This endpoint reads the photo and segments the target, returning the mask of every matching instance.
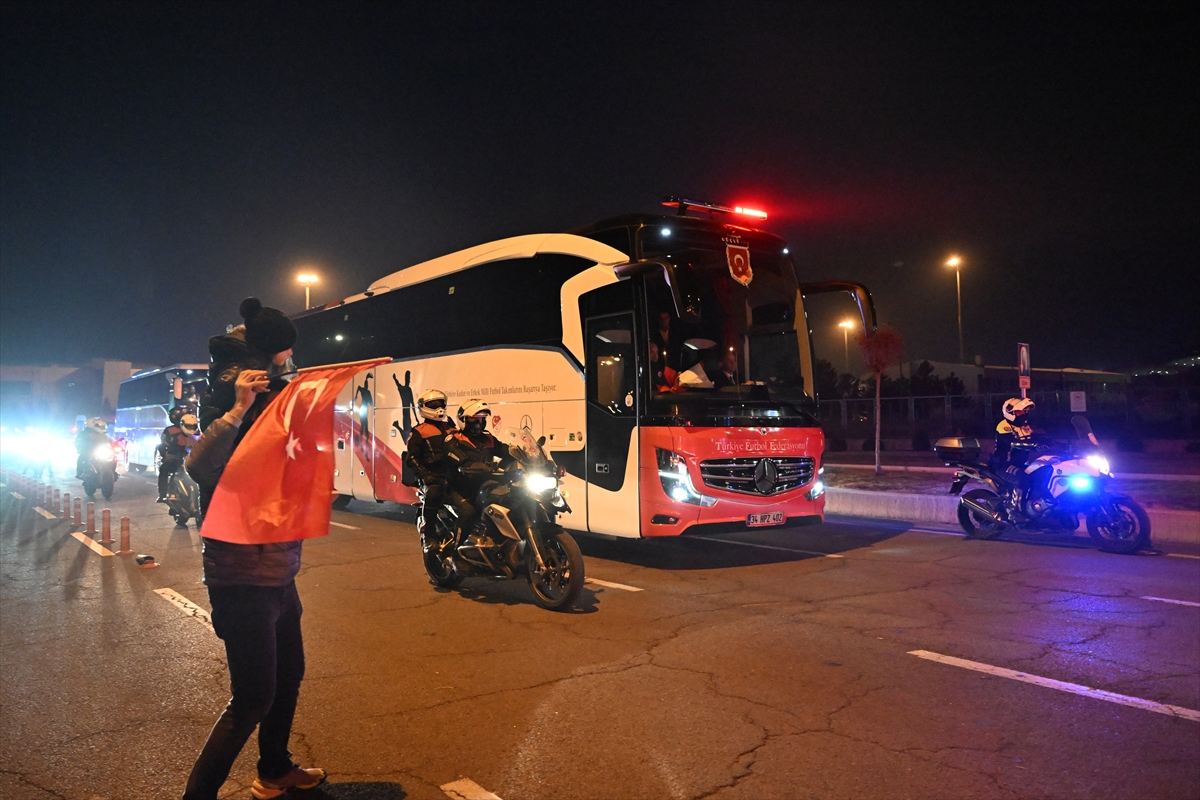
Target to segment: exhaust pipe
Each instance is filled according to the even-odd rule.
[[[1004,521],[991,510],[971,499],[965,497],[960,499],[960,503],[973,511],[986,518],[993,523],[1001,524],[1005,524]]]

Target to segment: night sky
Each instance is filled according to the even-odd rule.
[[[882,320],[901,330],[911,358],[957,360],[954,274],[940,265],[952,252],[962,256],[966,357],[1011,364],[1017,340],[1031,343],[1035,367],[1127,368],[1190,355],[1197,349],[1198,254],[1196,28],[1180,5],[1126,4],[482,3],[4,3],[0,81],[0,302],[3,363],[77,363],[96,356],[162,364],[206,359],[205,340],[237,320],[237,303],[250,293],[290,312],[304,305],[297,269],[310,264],[322,277],[314,304],[348,296],[395,269],[499,237],[560,230],[633,211],[657,212],[665,194],[763,206],[771,215],[763,227],[789,239],[802,280],[854,279],[872,288]],[[842,334],[834,325],[852,309],[844,295],[813,306],[817,353],[842,366]]]

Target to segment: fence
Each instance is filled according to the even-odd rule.
[[[1087,392],[1085,413],[1098,435],[1112,437],[1132,435],[1148,438],[1190,438],[1200,434],[1200,391],[1184,389],[1159,389],[1152,387],[1129,387],[1126,392]],[[883,438],[909,438],[921,431],[932,437],[952,435],[988,436],[1000,418],[1002,402],[1015,394],[914,397],[884,397],[881,401],[881,425]],[[874,397],[820,401],[821,419],[826,429],[847,438],[874,438]],[[1037,407],[1036,425],[1052,432],[1069,430],[1071,416],[1070,392],[1064,391],[1029,392]]]

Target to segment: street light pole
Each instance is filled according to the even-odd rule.
[[[305,311],[311,307],[310,296],[310,291],[311,285],[318,282],[319,278],[316,274],[308,273],[303,273],[297,276],[297,282],[304,286],[305,292]]]
[[[848,349],[848,334],[850,329],[854,327],[853,321],[849,320],[845,320],[839,323],[839,327],[843,329],[844,339],[844,349],[845,371],[846,373],[850,373]]]
[[[959,257],[953,256],[946,262],[946,266],[953,268],[956,274],[957,311],[958,333],[959,355],[959,363],[965,363],[965,352],[963,334],[961,292],[961,271],[959,268],[962,262]]]

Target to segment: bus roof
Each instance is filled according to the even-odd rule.
[[[489,242],[416,264],[392,273],[372,283],[366,292],[311,309],[308,314],[425,281],[487,263],[518,258],[530,258],[539,254],[568,254],[590,259],[600,264],[617,266],[630,258],[624,253],[600,242],[578,235],[557,233],[518,236]]]
[[[169,366],[156,368],[136,373],[125,381],[140,379],[158,374],[174,371],[198,371],[206,373],[208,368],[208,364],[176,364]]]

